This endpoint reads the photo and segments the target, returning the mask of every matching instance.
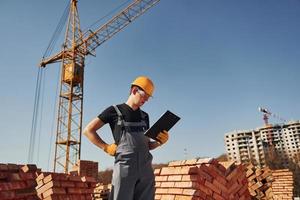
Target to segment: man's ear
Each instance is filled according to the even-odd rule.
[[[131,90],[131,93],[134,95],[137,93],[138,89],[137,87],[133,87]]]

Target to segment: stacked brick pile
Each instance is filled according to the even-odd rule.
[[[26,165],[6,164],[0,164],[0,199],[3,200],[8,200],[12,199],[17,200],[33,200],[37,199],[35,188],[36,184],[35,180],[37,171],[39,171],[36,166],[37,165]]]
[[[273,181],[272,170],[271,170],[267,167],[261,168],[257,168],[251,164],[249,164],[246,169],[246,176],[248,180],[248,186],[250,194],[254,199],[270,199],[273,195],[271,186]]]
[[[233,162],[227,169],[215,159],[194,159],[192,160],[187,160],[170,162],[168,166],[155,170],[156,190],[155,200],[203,200],[214,199],[218,200],[237,199],[241,200],[246,199],[250,199],[250,196],[247,185],[247,180],[245,174],[243,165],[236,166]]]
[[[93,200],[108,200],[111,188],[111,184],[107,185],[104,185],[100,183],[98,183],[95,188],[94,191],[93,196]]]
[[[284,169],[280,170],[276,170],[272,171],[274,182],[272,182],[272,185],[273,199],[280,199],[284,200],[293,199],[293,173],[287,169]]]
[[[37,184],[36,189],[38,197],[43,200],[91,200],[93,191],[96,185],[96,180],[92,177],[86,177],[76,176],[60,173],[41,173],[36,179]]]
[[[250,164],[247,168],[246,175],[248,179],[248,183],[249,191],[253,199],[267,200],[276,199],[293,199],[293,188],[294,190],[293,181],[293,173],[287,169],[277,170],[272,170],[267,167],[261,168],[257,168]]]
[[[85,160],[78,160],[76,164],[72,169],[71,174],[76,175],[83,176],[94,177],[97,181],[98,175],[98,162],[89,161]]]

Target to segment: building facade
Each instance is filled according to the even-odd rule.
[[[229,159],[237,162],[238,163],[247,163],[251,162],[256,165],[261,166],[269,165],[271,161],[273,165],[288,166],[291,161],[300,165],[300,121],[293,121],[288,123],[280,125],[276,125],[258,128],[253,130],[236,131],[230,132],[225,134],[225,146],[227,153]]]

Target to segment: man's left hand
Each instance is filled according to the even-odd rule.
[[[165,130],[164,130],[158,134],[157,138],[160,144],[161,145],[165,144],[168,140],[169,139],[169,135],[167,131]]]

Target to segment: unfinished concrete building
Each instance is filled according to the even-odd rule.
[[[293,121],[285,124],[262,127],[252,130],[236,131],[230,132],[225,134],[225,146],[227,153],[229,159],[237,162],[238,163],[246,163],[251,162],[256,165],[261,166],[265,166],[269,160],[274,160],[278,163],[284,166],[288,166],[291,160],[300,165],[300,121]]]

